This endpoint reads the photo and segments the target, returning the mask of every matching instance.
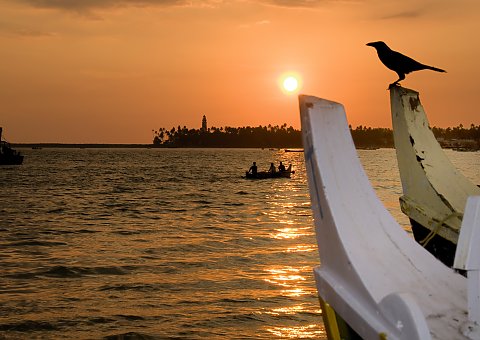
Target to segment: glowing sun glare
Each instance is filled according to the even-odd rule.
[[[298,81],[295,77],[291,76],[289,76],[285,78],[283,82],[283,88],[288,92],[292,92],[296,90],[297,90],[299,83],[298,85]]]

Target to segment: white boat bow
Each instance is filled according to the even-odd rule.
[[[399,169],[403,190],[403,195],[400,199],[401,210],[411,219],[414,238],[423,245],[439,259],[447,265],[452,267],[467,197],[480,194],[480,189],[456,169],[442,149],[431,129],[424,109],[420,101],[418,92],[398,86],[392,86],[390,90],[391,110],[394,139]]]
[[[307,173],[321,264],[314,269],[319,295],[348,325],[364,339],[465,339],[474,338],[478,327],[469,320],[467,313],[467,279],[441,263],[411,238],[392,217],[377,197],[359,161],[348,126],[344,109],[341,104],[310,96],[301,95],[299,99]]]

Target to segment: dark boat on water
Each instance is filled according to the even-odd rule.
[[[18,165],[22,164],[24,156],[20,154],[21,153],[13,149],[7,141],[2,141],[1,139],[2,133],[2,129],[0,126],[0,165]]]
[[[245,178],[250,179],[258,179],[279,178],[290,178],[292,173],[293,174],[296,172],[292,170],[292,166],[291,163],[288,168],[286,170],[282,171],[271,172],[269,171],[261,171],[254,174],[247,171],[246,172]]]

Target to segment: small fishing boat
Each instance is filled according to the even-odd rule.
[[[284,149],[284,152],[304,152],[304,149]]]
[[[393,218],[377,197],[361,165],[349,130],[343,105],[315,97],[299,96],[303,140],[305,148],[305,162],[320,259],[320,265],[314,268],[314,273],[327,335],[331,339],[472,339],[480,339],[480,303],[479,299],[480,239],[480,197],[469,197],[464,219],[454,268],[467,270],[467,277],[462,276],[440,262],[410,237]]]
[[[19,165],[23,163],[23,160],[24,156],[20,154],[21,153],[13,149],[7,141],[2,141],[2,127],[0,127],[0,165]]]
[[[448,266],[453,264],[466,202],[469,196],[480,195],[480,188],[469,180],[456,169],[442,149],[429,126],[428,120],[424,109],[420,101],[418,92],[398,86],[392,86],[390,90],[391,110],[394,140],[399,170],[404,194],[400,198],[401,211],[410,218],[414,238],[436,257]]]
[[[250,179],[259,179],[280,178],[291,178],[291,174],[295,173],[294,169],[293,171],[291,163],[286,170],[282,171],[277,171],[273,172],[267,171],[262,171],[258,172],[255,174],[251,173],[248,171],[246,171],[245,178]]]

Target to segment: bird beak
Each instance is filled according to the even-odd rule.
[[[369,43],[367,43],[366,46],[373,46],[373,43],[371,42]]]

